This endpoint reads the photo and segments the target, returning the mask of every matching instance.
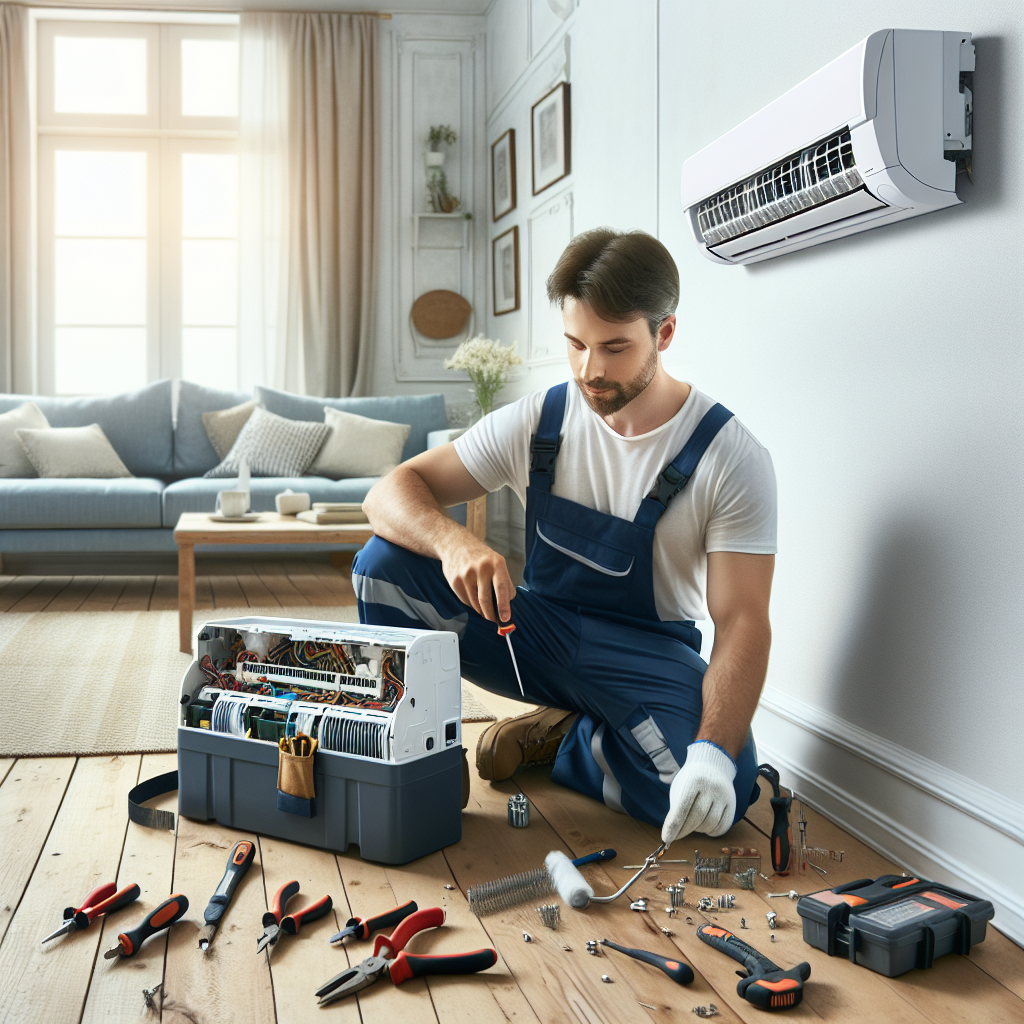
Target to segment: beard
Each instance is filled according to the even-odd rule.
[[[636,375],[626,383],[599,379],[588,381],[575,380],[582,396],[593,411],[602,416],[608,416],[619,411],[645,390],[653,379],[657,369],[657,348],[652,346],[650,358]],[[606,394],[594,397],[583,390],[584,386],[588,387],[606,389]]]

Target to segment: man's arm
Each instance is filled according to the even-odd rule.
[[[516,593],[504,558],[446,514],[445,508],[475,499],[486,493],[464,466],[453,445],[449,443],[422,453],[402,464],[375,484],[363,502],[363,508],[376,535],[417,553],[440,560],[445,577],[460,600],[491,621],[497,621],[492,596],[492,587],[498,598],[498,612],[502,621],[511,619],[510,602]]]
[[[735,760],[744,746],[749,728],[765,679],[771,642],[769,604],[775,556],[728,552],[710,552],[708,556],[707,587],[708,610],[715,625],[715,638],[709,665],[703,680],[703,713],[697,740],[708,740],[723,748]]]
[[[703,713],[696,739],[688,748],[685,763],[673,780],[670,789],[670,807],[661,832],[666,844],[697,830],[716,837],[730,829],[735,813],[735,762],[744,745],[765,678],[771,639],[768,610],[775,555],[758,555],[732,552],[713,552],[708,555],[707,597],[709,612],[715,624],[715,638],[711,659],[702,683]]]

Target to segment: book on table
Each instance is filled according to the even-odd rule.
[[[319,525],[343,524],[350,523],[356,524],[368,522],[360,502],[315,502],[310,510],[298,513],[297,518],[301,520]]]

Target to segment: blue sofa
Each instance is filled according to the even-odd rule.
[[[217,492],[231,485],[231,480],[202,478],[219,460],[203,428],[201,413],[233,407],[254,397],[270,411],[291,419],[323,421],[325,404],[370,418],[410,424],[412,428],[402,456],[404,460],[428,448],[428,434],[448,428],[442,394],[324,400],[257,386],[255,395],[210,389],[185,380],[178,383],[176,409],[172,409],[173,381],[162,380],[134,392],[104,397],[68,398],[0,394],[0,414],[31,400],[39,406],[53,428],[99,424],[133,477],[120,479],[0,479],[0,553],[174,552],[173,530],[182,512],[213,512]],[[361,501],[377,478],[331,479],[306,475],[298,478],[251,478],[251,507],[256,511],[273,511],[275,495],[286,488],[309,492],[313,501]]]

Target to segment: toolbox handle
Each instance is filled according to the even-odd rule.
[[[918,950],[918,954],[916,966],[919,968],[929,968],[933,965],[935,948],[936,942],[934,929],[928,925],[922,925],[923,938]]]

